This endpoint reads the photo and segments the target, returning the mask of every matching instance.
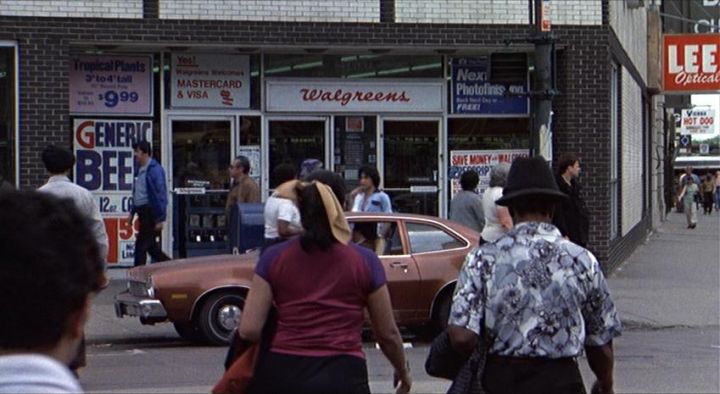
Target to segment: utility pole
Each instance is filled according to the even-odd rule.
[[[552,137],[551,122],[552,100],[557,93],[554,88],[554,43],[555,39],[551,31],[550,16],[550,0],[529,0],[530,11],[534,2],[534,31],[529,41],[534,44],[534,89],[530,92],[531,102],[531,119],[532,129],[530,135],[530,156],[544,155],[547,160],[552,160]]]

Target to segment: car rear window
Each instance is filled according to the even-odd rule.
[[[411,222],[406,223],[412,253],[419,253],[426,252],[447,250],[467,246],[464,242],[438,227],[427,224]]]

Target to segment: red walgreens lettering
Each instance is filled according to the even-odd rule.
[[[302,97],[302,101],[309,101],[339,102],[341,106],[345,106],[353,101],[364,102],[364,101],[387,102],[408,102],[411,100],[407,96],[405,91],[400,92],[364,91],[346,91],[339,89],[332,91],[328,91],[321,89],[310,89],[304,88],[300,90]]]

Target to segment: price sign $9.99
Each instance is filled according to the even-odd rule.
[[[117,92],[114,90],[108,90],[98,95],[98,99],[104,101],[104,105],[109,108],[115,107],[118,103],[125,102],[137,102],[139,97],[137,92],[133,91],[123,91]]]

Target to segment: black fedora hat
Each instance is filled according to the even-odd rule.
[[[545,159],[541,156],[537,156],[530,158],[518,158],[513,162],[509,172],[505,187],[503,189],[503,196],[495,202],[502,206],[512,205],[512,201],[520,197],[533,196],[546,196],[554,198],[560,201],[569,197],[560,191],[554,178],[552,172]]]

